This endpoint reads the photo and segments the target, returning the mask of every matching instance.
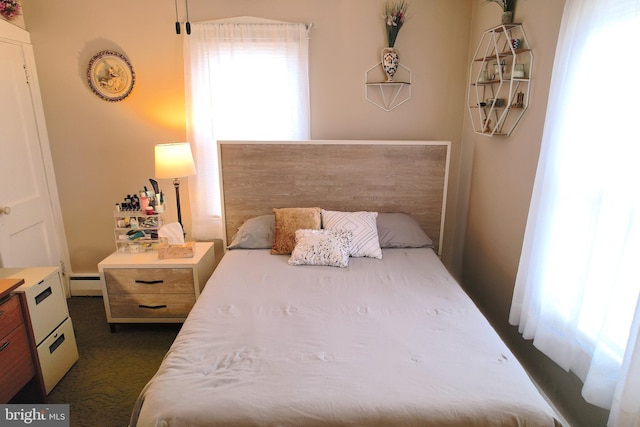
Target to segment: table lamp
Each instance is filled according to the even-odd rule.
[[[173,178],[173,182],[175,189],[178,221],[182,227],[180,197],[179,192],[180,178],[195,175],[196,171],[194,162],[189,142],[178,142],[174,143],[157,144],[155,147],[155,177],[159,179],[166,179]]]

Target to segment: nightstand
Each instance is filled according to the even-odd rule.
[[[119,323],[183,323],[215,267],[215,256],[213,242],[196,242],[194,248],[194,257],[159,260],[157,251],[132,254],[115,252],[98,264],[100,275],[106,314],[111,331],[115,332],[115,325]]]

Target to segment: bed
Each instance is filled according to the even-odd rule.
[[[206,285],[157,372],[142,391],[130,418],[133,426],[560,426],[558,418],[512,353],[440,261],[450,144],[438,141],[315,141],[290,143],[220,142],[220,158],[227,251]]]

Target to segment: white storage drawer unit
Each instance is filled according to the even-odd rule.
[[[25,294],[30,319],[46,392],[48,394],[78,359],[78,352],[72,323],[68,310],[66,299],[62,285],[61,270],[56,267],[39,267],[37,268],[10,268],[0,269],[0,277],[23,278],[25,283],[15,290]]]
[[[99,263],[98,267],[101,278],[106,315],[111,331],[115,332],[115,326],[120,323],[183,323],[215,267],[215,250],[212,242],[196,242],[194,246],[194,256],[190,258],[160,259],[157,252],[127,253],[114,253]]]
[[[37,351],[45,386],[47,395],[64,376],[78,359],[78,355],[73,326],[70,318],[68,318],[37,346]]]

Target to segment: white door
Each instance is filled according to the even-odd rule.
[[[30,85],[27,78],[25,52],[32,53],[20,43],[5,39],[0,39],[0,267],[58,266],[65,260],[61,253],[53,212],[45,165],[45,154],[42,148]]]

